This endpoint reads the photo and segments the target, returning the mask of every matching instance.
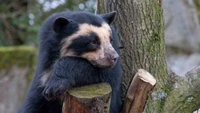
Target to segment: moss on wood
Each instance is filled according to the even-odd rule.
[[[76,97],[81,98],[92,98],[100,96],[107,94],[111,92],[111,88],[109,84],[105,83],[100,83],[102,84],[96,84],[85,86],[80,87],[71,89],[67,92],[70,92],[68,93]]]

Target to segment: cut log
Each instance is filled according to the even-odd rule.
[[[85,86],[80,87],[71,89],[66,93],[66,97],[65,97],[63,106],[62,113],[109,113],[111,97],[111,89],[110,85],[105,83],[100,83],[102,84],[97,84]]]
[[[148,98],[148,94],[152,91],[156,83],[156,81],[154,77],[149,73],[146,71],[142,69],[139,69],[136,73],[130,85],[126,95],[122,113],[142,113],[144,109],[146,102]]]

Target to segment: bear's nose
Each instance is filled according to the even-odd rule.
[[[114,54],[112,54],[109,56],[111,61],[114,63],[116,63],[116,62],[119,57],[120,56],[116,53]]]

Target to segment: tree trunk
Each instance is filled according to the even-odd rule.
[[[164,106],[163,113],[191,113],[195,111],[200,108],[200,66],[199,66],[186,73],[185,77],[177,77],[177,80],[172,91],[171,91],[169,96],[167,96],[166,101],[165,108]]]
[[[185,94],[183,90],[183,86],[180,84],[186,84],[186,78],[182,78],[182,79],[169,70],[168,70],[165,59],[164,29],[163,13],[161,4],[161,0],[98,0],[97,7],[97,13],[104,13],[109,12],[114,10],[117,11],[117,16],[113,24],[118,34],[121,44],[122,50],[121,48],[120,54],[122,59],[123,75],[122,87],[123,91],[123,96],[124,96],[130,83],[133,73],[135,73],[137,69],[142,68],[146,70],[152,74],[156,78],[157,82],[154,92],[150,96],[146,105],[145,112],[148,113],[166,113],[170,112],[171,113],[170,109],[176,108],[173,113],[182,108],[180,107],[186,105],[188,97],[183,95],[182,99],[176,98],[184,94]],[[195,110],[200,105],[200,101],[194,103],[190,102],[192,105],[187,107],[191,112]],[[174,103],[170,102],[174,99],[178,103],[182,102],[184,105],[178,106]],[[200,94],[199,90],[195,93],[194,89],[190,94]],[[196,83],[200,86],[199,78]],[[187,92],[189,89],[188,87],[184,87]],[[178,84],[179,84],[176,89],[172,89]],[[192,98],[195,98],[200,96],[196,96]]]
[[[123,66],[123,81],[122,83],[123,95],[125,94],[128,87],[133,74],[137,69],[142,68],[154,75],[158,82],[157,82],[155,95],[159,95],[161,93],[167,94],[167,90],[169,90],[168,82],[167,69],[164,57],[165,57],[164,38],[163,15],[161,7],[161,3],[156,0],[111,0],[107,1],[107,0],[98,0],[98,6],[105,6],[101,8],[106,10],[104,11],[107,12],[114,10],[118,11],[117,12],[117,16],[114,25],[117,30],[123,48],[120,52],[122,60]],[[164,97],[160,99],[149,99],[149,104],[146,110],[151,109],[150,111],[155,113],[160,112],[164,102],[165,98]],[[104,13],[103,11],[98,13]],[[100,5],[105,4],[107,5]]]
[[[100,83],[102,84],[96,84],[85,86],[80,87],[71,89],[66,94],[63,106],[62,113],[109,113],[111,96],[111,88],[109,84],[105,83]]]

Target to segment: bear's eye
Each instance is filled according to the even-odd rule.
[[[97,42],[96,41],[92,41],[91,43],[90,41],[90,45],[95,46],[97,45]]]
[[[97,49],[98,47],[98,45],[96,41],[91,41],[88,46],[87,46],[89,50],[93,51]]]

